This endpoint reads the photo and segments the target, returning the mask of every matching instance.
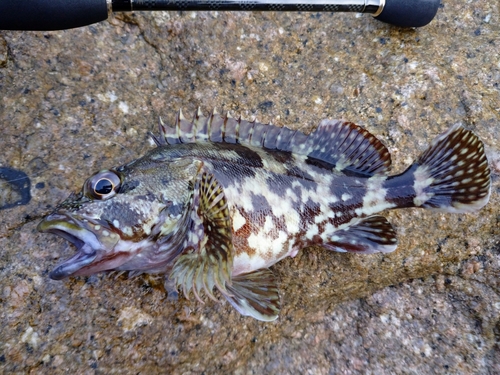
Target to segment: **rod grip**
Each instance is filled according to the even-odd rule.
[[[440,0],[386,0],[382,13],[374,18],[376,19],[396,26],[405,27],[419,27],[427,25],[435,16],[440,4]]]
[[[0,30],[40,30],[44,31],[53,30],[59,30],[80,27],[108,19],[107,0],[0,0]]]

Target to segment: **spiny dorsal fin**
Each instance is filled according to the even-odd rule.
[[[384,145],[376,138],[366,130],[352,123],[338,120],[323,120],[311,134],[307,135],[300,131],[268,124],[264,124],[254,121],[250,122],[239,118],[233,118],[229,113],[222,117],[214,111],[210,116],[204,117],[199,109],[191,122],[187,121],[180,110],[174,127],[169,127],[160,122],[160,138],[153,137],[157,145],[200,142],[205,141],[220,143],[236,143],[269,149],[296,153],[326,162],[339,171],[345,171],[366,176],[370,176],[379,173],[385,173],[391,165],[390,154]]]

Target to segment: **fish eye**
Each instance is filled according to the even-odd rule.
[[[114,188],[114,184],[113,183],[110,179],[106,178],[103,178],[98,181],[97,182],[94,187],[94,192],[99,195],[106,195],[110,193]]]
[[[107,170],[98,173],[89,179],[87,181],[84,188],[87,196],[94,199],[106,199],[110,198],[115,195],[118,190],[120,186],[121,181],[120,177],[116,172]]]

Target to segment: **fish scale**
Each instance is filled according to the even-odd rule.
[[[39,224],[39,231],[60,235],[75,245],[76,254],[56,267],[50,276],[55,279],[92,274],[103,271],[129,271],[131,277],[143,273],[164,273],[188,296],[192,293],[200,302],[204,293],[214,299],[214,288],[240,313],[264,321],[274,320],[279,316],[280,302],[277,282],[269,267],[287,256],[294,256],[305,246],[320,245],[329,250],[364,254],[393,252],[397,246],[397,235],[391,224],[379,213],[389,209],[416,207],[454,213],[475,212],[488,203],[490,192],[490,173],[482,142],[470,131],[456,124],[435,139],[424,153],[403,173],[389,176],[391,157],[386,147],[368,131],[350,122],[324,119],[310,135],[288,128],[247,121],[213,113],[205,118],[199,110],[190,122],[179,112],[173,127],[159,123],[160,135],[151,135],[157,146],[143,157],[122,166],[98,172],[88,179],[79,193],[73,194]]]

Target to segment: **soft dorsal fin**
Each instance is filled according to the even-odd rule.
[[[341,171],[347,171],[368,176],[385,173],[389,168],[391,164],[390,154],[386,147],[373,135],[366,130],[353,123],[336,120],[328,120],[326,119],[321,121],[318,127],[307,137],[305,149],[307,156],[328,162],[334,165],[336,170]],[[295,144],[294,148],[303,146]],[[297,152],[292,148],[291,152]]]
[[[305,155],[312,159],[317,159],[330,165],[337,170],[367,176],[384,173],[388,170],[391,164],[390,154],[384,145],[374,136],[366,130],[352,123],[338,120],[323,120],[313,132],[307,135],[300,131],[288,128],[237,119],[227,114],[223,117],[215,112],[205,118],[199,109],[192,120],[188,121],[179,110],[174,127],[167,126],[160,120],[160,137],[152,136],[157,145],[161,145],[209,141],[219,143],[236,143]]]

